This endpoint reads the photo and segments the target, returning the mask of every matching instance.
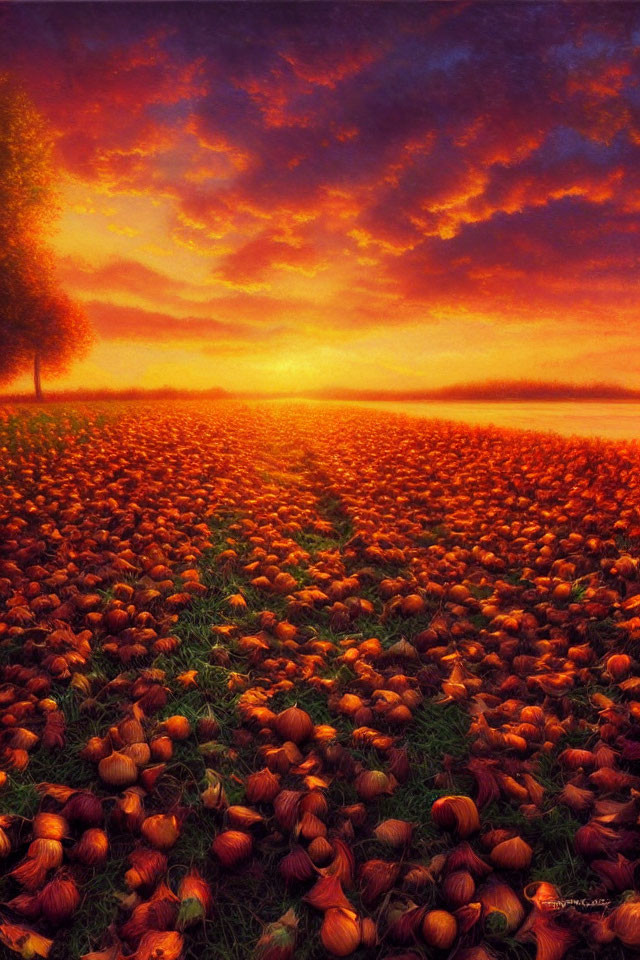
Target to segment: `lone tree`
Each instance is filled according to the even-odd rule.
[[[5,74],[0,79],[0,381],[9,381],[30,365],[33,369],[36,398],[42,398],[41,377],[43,370],[62,373],[74,356],[85,351],[91,339],[90,326],[81,309],[56,287],[52,256],[46,245],[47,234],[57,210],[52,138],[43,120],[25,94],[17,89]]]

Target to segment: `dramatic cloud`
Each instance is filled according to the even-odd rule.
[[[111,341],[189,343],[204,356],[234,353],[247,358],[246,377],[258,382],[265,349],[295,354],[306,377],[325,346],[337,358],[335,372],[318,360],[316,378],[350,384],[346,358],[361,350],[358,385],[375,387],[388,328],[398,349],[415,356],[414,381],[444,382],[464,377],[482,355],[481,376],[500,376],[503,359],[513,360],[515,327],[524,347],[517,367],[528,377],[544,376],[550,362],[560,377],[619,379],[640,386],[640,350],[634,336],[640,302],[639,260],[640,242],[640,7],[632,3],[210,3],[153,3],[9,4],[2,8],[0,52],[7,70],[26,88],[54,128],[68,203],[57,242],[64,285],[88,304],[100,336]],[[426,344],[440,342],[443,328],[464,339],[446,363],[434,366],[414,347],[421,330]],[[619,370],[599,347],[603,334],[614,329],[626,357]],[[236,362],[215,372],[219,383],[244,374]],[[570,354],[578,336],[581,343],[578,370]],[[265,364],[261,387],[269,389],[273,375]],[[473,323],[486,340],[486,351],[470,332]]]

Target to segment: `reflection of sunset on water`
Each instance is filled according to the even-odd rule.
[[[551,432],[568,437],[598,437],[611,440],[640,440],[640,404],[636,401],[587,401],[583,400],[528,401],[510,401],[497,399],[489,402],[480,400],[463,401],[400,402],[391,400],[323,401],[295,401],[313,404],[320,403],[322,408],[364,409],[430,420],[435,419],[482,426],[492,425],[511,430],[525,430],[543,433]],[[293,401],[287,399],[269,401],[275,405],[290,406]]]

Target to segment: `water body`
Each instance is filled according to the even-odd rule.
[[[280,403],[321,403],[326,406],[371,409],[420,418],[449,420],[478,425],[492,425],[513,429],[556,433],[566,436],[598,437],[611,440],[640,440],[640,403],[633,401],[493,401],[402,402],[384,401],[274,401]]]

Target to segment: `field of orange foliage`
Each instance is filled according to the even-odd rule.
[[[400,958],[624,958],[640,950],[640,903],[635,897],[639,856],[640,678],[636,675],[640,633],[640,448],[332,408],[179,402],[0,411],[0,858],[0,939],[8,956],[101,960]]]

